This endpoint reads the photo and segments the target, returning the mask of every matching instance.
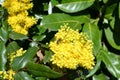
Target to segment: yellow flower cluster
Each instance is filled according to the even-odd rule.
[[[11,69],[7,71],[0,71],[0,75],[2,75],[4,80],[14,80],[13,75],[14,77],[15,72]]]
[[[94,57],[92,53],[93,44],[92,41],[87,39],[87,35],[83,33],[79,33],[78,30],[74,30],[69,27],[68,25],[65,25],[61,27],[55,35],[55,40],[50,42],[49,46],[51,50],[55,53],[52,57],[51,59],[52,63],[52,64],[56,64],[58,67],[63,68],[75,69],[80,66],[81,67],[82,67],[89,70],[90,69],[92,69],[95,64],[94,63]]]
[[[32,8],[33,6],[33,4],[29,2],[31,1],[29,0],[5,0],[4,4],[3,2],[3,6],[6,10],[7,8],[8,13],[11,15],[15,15],[23,11],[25,11]]]
[[[11,53],[9,57],[10,61],[10,65],[11,64],[14,58],[17,57],[21,56],[22,55],[27,51],[22,49],[24,48],[21,48],[15,52]]]
[[[31,9],[33,7],[33,3],[30,2],[30,0],[5,0],[5,1],[2,6],[6,9],[7,9],[9,16],[8,15],[8,20],[9,26],[10,24],[14,32],[20,33],[26,35],[28,34],[28,29],[35,24],[37,23],[35,22],[37,22],[35,18],[33,17],[28,16],[28,14],[27,10]]]
[[[9,71],[0,71],[0,77],[1,77],[5,80],[14,80],[14,77],[13,76],[15,75],[15,71],[14,71],[11,69],[7,70]],[[20,48],[20,49],[14,52],[9,55],[10,64],[10,66],[14,58],[22,55],[27,51],[22,49],[24,48]]]

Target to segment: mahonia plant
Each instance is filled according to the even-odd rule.
[[[0,80],[40,80],[92,80],[120,80],[120,54],[119,56],[120,50],[120,0],[0,0]]]

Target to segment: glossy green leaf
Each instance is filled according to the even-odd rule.
[[[87,78],[88,78],[95,74],[100,67],[102,57],[101,59],[101,53],[99,52],[96,57],[96,62],[94,63],[96,63],[94,67],[89,73],[86,77]]]
[[[66,24],[67,22],[70,26],[71,27],[74,29],[81,29],[82,28],[80,24],[82,24],[77,20],[76,20],[70,16],[66,14],[62,14],[58,13],[60,14],[57,13],[55,14],[48,15],[42,18],[44,19],[42,20],[40,25],[49,29],[50,30],[56,31],[61,27],[59,26]]]
[[[14,41],[12,42],[10,42],[7,47],[7,53],[8,55],[13,52],[14,52],[19,49],[19,48],[18,44]]]
[[[31,62],[29,62],[28,64],[27,62],[26,68],[29,72],[35,76],[39,77],[37,76],[42,77],[53,78],[57,78],[62,76],[64,74],[56,72],[51,69],[47,66],[44,65]]]
[[[114,29],[115,23],[115,18],[113,18],[115,17],[111,18],[110,25],[112,29]]]
[[[95,55],[96,55],[101,47],[101,32],[99,30],[98,26],[94,25],[96,24],[90,23],[85,23],[85,25],[83,27],[83,32],[85,32],[88,36],[89,39],[92,40],[93,44],[93,50]]]
[[[116,6],[117,6],[116,2],[115,4],[113,4],[109,6],[108,5],[105,11],[105,18],[110,19],[111,19],[113,12],[114,11]]]
[[[2,21],[2,27],[0,29],[0,42],[1,40],[5,42],[6,42],[8,38],[8,33],[7,26],[8,26],[6,21]]]
[[[94,75],[92,78],[92,80],[108,80],[107,77],[108,76],[106,76],[102,73],[98,75]]]
[[[30,75],[26,72],[23,71],[19,72],[14,75],[14,79],[17,80],[35,80],[30,76],[32,75]]]
[[[107,28],[103,30],[105,30],[105,35],[107,39],[107,40],[112,47],[116,49],[120,50],[120,45],[117,44],[114,39],[113,32],[109,29],[111,28]]]
[[[32,60],[32,59],[35,55],[37,52],[37,48],[36,47],[32,47],[28,49],[26,53],[25,52],[22,56],[14,58],[12,65],[11,65],[13,70],[17,71],[18,70],[25,67],[25,66],[28,62],[28,61]]]
[[[37,36],[33,36],[32,40],[33,39],[35,41],[41,41],[46,38],[46,35],[41,35]]]
[[[43,61],[45,63],[49,62],[51,58],[51,56],[54,54],[50,51],[45,51],[45,55]]]
[[[65,12],[72,13],[84,10],[88,8],[93,4],[95,0],[69,0],[69,3],[67,0],[65,3],[57,4],[56,7],[57,7],[61,10]],[[66,0],[62,0],[64,1]]]
[[[1,70],[4,71],[5,69],[6,62],[7,60],[6,56],[6,52],[5,43],[3,41],[0,41],[0,72]]]
[[[102,54],[101,52],[102,59],[106,66],[108,70],[114,77],[119,78],[120,78],[120,56],[113,53],[109,52],[105,50],[102,50]]]
[[[10,38],[14,40],[21,40],[29,38],[25,35],[13,32],[10,32],[9,35]]]
[[[46,28],[39,25],[37,27],[39,31],[37,34],[39,35],[44,34],[47,29]]]
[[[74,16],[73,18],[78,21],[82,24],[88,22],[90,22],[90,15],[84,15],[80,16]]]

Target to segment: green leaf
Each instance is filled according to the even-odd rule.
[[[26,68],[29,72],[37,77],[39,76],[40,77],[55,78],[57,78],[63,76],[63,74],[61,73],[56,72],[51,69],[47,66],[35,63],[31,62],[28,62],[26,66]]]
[[[115,17],[111,18],[110,25],[112,29],[114,29],[115,23],[115,18],[113,18]]]
[[[50,61],[51,57],[53,54],[51,51],[45,51],[45,55],[43,61],[45,64]]]
[[[120,1],[119,3],[118,10],[119,18],[120,20]]]
[[[73,80],[80,80],[80,78],[76,78]]]
[[[14,75],[14,79],[17,80],[35,80],[30,76],[32,75],[30,75],[26,72],[23,71],[19,72]]]
[[[29,61],[34,57],[37,52],[37,48],[36,47],[32,47],[28,49],[27,52],[22,55],[22,56],[14,58],[14,59],[11,66],[12,66],[12,69],[16,71],[20,69],[25,67],[28,62]]]
[[[55,6],[57,7],[61,10],[65,12],[72,13],[84,10],[88,8],[93,4],[95,0],[69,0],[69,3],[68,0],[64,3],[58,4]],[[64,1],[66,0],[61,0]]]
[[[98,75],[94,75],[92,78],[92,80],[108,80],[106,76],[102,73]]]
[[[107,0],[103,0],[104,3],[107,3],[109,1]]]
[[[56,31],[60,28],[60,26],[66,23],[68,23],[70,26],[71,27],[74,29],[81,29],[82,27],[81,28],[81,23],[77,20],[76,20],[70,16],[66,14],[55,13],[55,14],[48,15],[42,18],[44,19],[41,21],[41,26],[42,26],[49,29],[49,30]]]
[[[3,21],[5,21],[4,19],[5,15],[4,17],[5,11],[3,8],[3,7],[0,6],[0,28],[2,25]]]
[[[100,67],[102,57],[101,59],[101,53],[99,52],[96,57],[96,61],[97,59],[95,66],[86,77],[87,78],[88,78],[95,74]]]
[[[7,63],[6,52],[5,43],[2,41],[0,41],[0,71],[4,71],[5,69],[6,61]]]
[[[105,18],[110,19],[111,19],[113,12],[114,11],[116,6],[118,5],[116,4],[117,3],[113,4],[107,7],[105,11]]]
[[[10,42],[7,47],[7,52],[6,52],[8,55],[13,52],[14,52],[19,49],[19,48],[18,44],[14,41],[12,42]]]
[[[52,7],[53,7],[58,4],[59,4],[58,0],[51,0]]]
[[[89,39],[92,40],[93,44],[93,50],[95,55],[96,55],[101,47],[101,32],[99,30],[98,26],[94,25],[96,24],[90,23],[85,23],[85,26],[84,24],[82,32],[85,32],[88,36]]]
[[[48,78],[44,77],[36,77],[36,79],[34,80],[50,80]]]
[[[46,38],[46,35],[41,35],[37,36],[33,36],[32,40],[33,39],[35,41],[41,41]]]
[[[44,34],[47,29],[39,25],[37,27],[39,31],[37,34],[39,35]]]
[[[34,36],[31,38],[35,41],[41,41],[46,38],[46,37],[45,33],[47,29],[46,28],[39,25],[37,25],[38,32],[37,32],[35,36]]]
[[[119,78],[120,78],[120,56],[113,53],[109,52],[105,50],[102,50],[102,54],[101,52],[102,59],[106,66],[108,70],[114,77]]]
[[[0,29],[0,42],[1,40],[5,42],[6,42],[8,38],[8,34],[7,27],[8,26],[6,21],[2,21],[2,27]]]
[[[29,38],[25,35],[14,32],[10,32],[9,35],[10,38],[14,40],[21,40]]]
[[[111,28],[107,28],[103,29],[105,30],[105,35],[109,44],[114,48],[120,50],[120,45],[115,42],[114,38],[113,33],[110,29]]]
[[[80,16],[74,16],[73,18],[78,21],[82,24],[88,22],[90,22],[90,15],[84,15]]]

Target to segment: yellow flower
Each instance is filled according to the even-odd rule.
[[[13,15],[21,12],[32,8],[33,7],[33,3],[30,3],[30,0],[25,0],[27,1],[23,0],[5,0],[2,6],[6,9],[7,9],[8,13],[11,15]]]
[[[11,69],[10,69],[6,71],[0,71],[0,77],[1,77],[5,80],[14,80],[15,71],[14,71]],[[20,48],[20,49],[14,52],[9,55],[10,64],[11,66],[11,62],[12,63],[14,58],[22,55],[27,51],[22,49],[24,48]]]
[[[28,3],[32,0],[21,0],[21,2]]]
[[[55,64],[61,68],[64,68],[75,69],[79,66],[84,68],[87,69],[92,69],[94,65],[94,57],[92,53],[93,44],[92,41],[87,39],[87,35],[83,33],[79,33],[78,30],[74,30],[69,27],[68,25],[65,25],[61,27],[55,35],[55,40],[50,42],[50,45],[49,46],[51,50],[55,53],[52,57],[51,60],[53,65],[54,64]]]
[[[4,80],[14,80],[14,77],[13,77],[15,73],[12,69],[11,69],[7,71],[3,71],[3,75],[2,76]]]
[[[9,58],[10,60],[10,64],[11,64],[14,58],[20,56],[21,56],[27,51],[22,49],[24,48],[20,48],[20,49],[12,53],[11,53]]]
[[[27,12],[23,12],[19,14],[14,16],[9,16],[8,18],[8,22],[11,26],[12,27],[14,32],[20,33],[25,35],[28,34],[28,29],[32,27],[30,26],[34,26],[33,25],[37,23],[35,22],[37,22],[35,18],[27,16],[28,13]]]
[[[0,75],[2,75],[3,71],[0,71]]]
[[[31,3],[31,0],[5,0],[3,4],[1,5],[6,9],[7,9],[9,15],[8,16],[8,24],[11,25],[12,28],[14,32],[15,32],[26,35],[28,34],[28,29],[35,24],[36,24],[37,20],[33,17],[28,16],[28,14],[27,10],[31,9],[33,7],[33,3]]]
[[[20,26],[21,25],[12,25],[13,31],[21,34],[27,35],[28,33],[28,31]]]

